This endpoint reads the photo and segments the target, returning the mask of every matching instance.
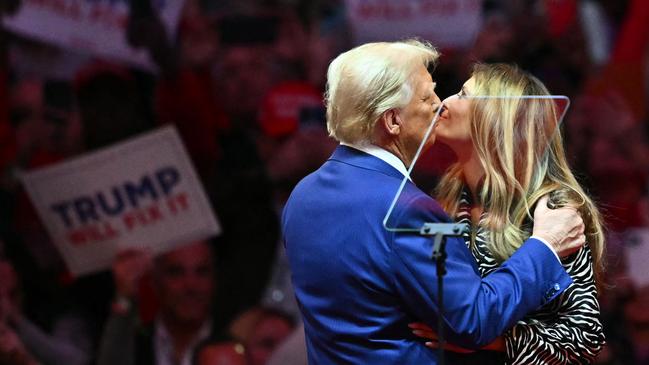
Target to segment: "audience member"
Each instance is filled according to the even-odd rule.
[[[195,242],[159,256],[152,261],[143,251],[128,250],[118,255],[113,266],[116,294],[112,307],[112,312],[104,329],[99,352],[98,364],[103,365],[115,364],[160,365],[174,364],[189,365],[193,351],[198,344],[212,334],[212,322],[211,313],[215,282],[214,258],[209,242]],[[150,268],[152,281],[159,301],[159,310],[153,324],[144,325],[138,321],[138,291],[140,279]]]
[[[294,325],[292,318],[279,311],[267,308],[261,308],[261,313],[254,326],[252,331],[245,342],[245,356],[247,360],[247,365],[265,365],[274,351],[292,332]]]
[[[83,365],[90,364],[92,343],[88,327],[81,316],[71,312],[56,321],[53,332],[49,334],[26,318],[22,310],[22,294],[19,277],[10,262],[0,259],[0,322],[0,363],[20,365],[34,364],[49,365],[67,364],[74,365]]]
[[[218,340],[208,340],[197,348],[193,365],[247,365],[244,355],[244,350],[243,345],[232,342],[225,342]]]

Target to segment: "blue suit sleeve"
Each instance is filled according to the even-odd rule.
[[[499,269],[483,279],[479,275],[475,262],[464,242],[458,238],[447,238],[446,245],[447,258],[446,263],[447,274],[444,278],[444,308],[443,319],[448,340],[463,347],[478,348],[490,343],[528,313],[553,299],[569,286],[572,281],[550,249],[537,239],[529,239]],[[392,251],[391,264],[394,271],[394,281],[398,294],[405,301],[404,306],[416,317],[435,329],[437,321],[438,308],[436,268],[431,258],[433,238],[416,234],[391,233]],[[436,202],[428,197],[424,196],[412,200],[397,220],[415,226],[423,223],[444,221],[448,219]]]

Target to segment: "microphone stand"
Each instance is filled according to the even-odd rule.
[[[436,262],[437,284],[437,289],[439,301],[438,308],[438,316],[437,331],[439,346],[439,365],[445,365],[445,354],[443,349],[445,342],[443,316],[444,312],[443,289],[443,279],[446,272],[445,260],[447,256],[445,248],[446,243],[445,236],[459,236],[468,229],[468,224],[448,223],[425,223],[420,230],[420,235],[434,236],[434,241],[431,258]]]

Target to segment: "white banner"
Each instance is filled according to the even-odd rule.
[[[435,46],[443,48],[465,48],[471,46],[481,26],[481,12],[482,0],[346,0],[347,12],[350,23],[353,30],[355,43],[358,44],[375,41],[388,41],[399,40],[416,36],[429,41]]]
[[[125,32],[129,10],[129,0],[21,0],[21,7],[16,15],[3,18],[4,27],[19,34],[62,47],[85,51],[95,55],[128,63],[148,69],[153,69],[153,65],[144,49],[135,49],[128,45]],[[153,7],[164,24],[170,39],[174,39],[184,0],[152,0]]]
[[[144,249],[154,254],[167,251],[177,246],[219,234],[221,230],[177,132],[173,127],[165,127],[101,150],[51,166],[29,172],[22,176],[26,189],[52,239],[61,252],[71,272],[77,276],[109,268],[118,250],[126,248]]]

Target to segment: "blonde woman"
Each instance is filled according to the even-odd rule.
[[[582,215],[586,228],[586,245],[575,254],[562,258],[562,264],[573,279],[573,284],[559,297],[530,314],[485,349],[501,351],[500,355],[494,352],[458,355],[453,363],[483,363],[490,357],[494,363],[519,364],[574,364],[591,363],[604,345],[603,329],[599,319],[597,288],[602,270],[604,239],[598,210],[576,180],[567,164],[557,120],[557,111],[553,100],[545,98],[517,99],[521,95],[549,95],[548,91],[538,79],[514,66],[501,64],[487,65],[480,64],[475,66],[472,76],[464,85],[459,93],[445,100],[445,108],[436,127],[437,140],[451,147],[459,159],[449,169],[439,184],[436,197],[444,209],[458,221],[469,224],[472,229],[464,238],[478,264],[481,276],[486,277],[500,266],[530,234],[531,210],[543,195],[550,194],[552,203],[575,207]],[[434,332],[420,326],[415,333],[434,340]]]

